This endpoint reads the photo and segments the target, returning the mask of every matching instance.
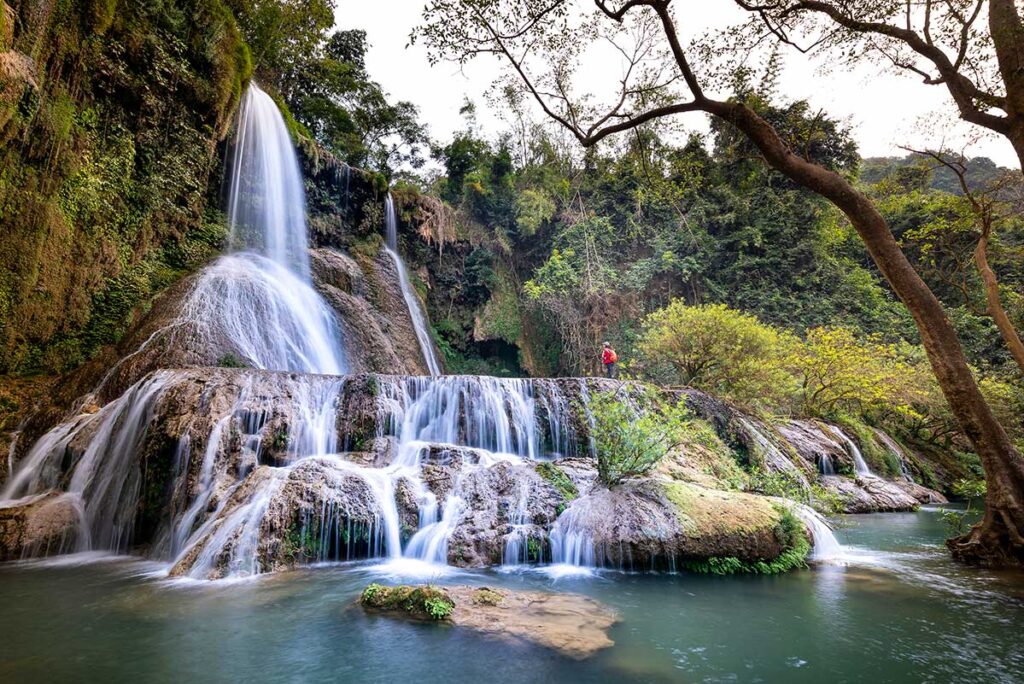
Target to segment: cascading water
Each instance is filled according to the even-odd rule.
[[[387,466],[377,468],[346,465],[367,483],[381,512],[370,547],[390,561],[417,561],[435,564],[447,562],[447,541],[463,519],[468,507],[463,495],[463,481],[477,471],[505,463],[516,466],[541,458],[544,446],[557,453],[574,452],[578,449],[564,440],[576,438],[567,413],[547,408],[568,405],[555,383],[537,387],[532,381],[469,376],[419,377],[382,377],[375,380],[378,438],[392,440],[391,461]],[[428,459],[460,459],[460,471],[441,504],[422,479],[421,468]],[[418,528],[403,547],[401,521],[396,498],[401,487],[418,505]],[[526,530],[528,489],[520,489],[508,520]],[[508,558],[519,557],[518,549]]]
[[[272,99],[255,84],[250,85],[241,105],[231,163],[228,209],[232,246],[238,251],[220,258],[200,276],[181,314],[200,344],[213,347],[230,346],[252,366],[263,369],[332,374],[342,374],[347,371],[338,324],[333,312],[311,285],[305,199],[300,168],[284,120]]]
[[[389,192],[385,201],[385,228],[386,250],[392,259],[399,279],[401,292],[409,314],[419,346],[431,376],[441,376],[441,367],[432,342],[426,318],[420,302],[410,284],[404,263],[398,253],[397,236],[397,217],[392,196]]]
[[[820,562],[838,561],[844,558],[845,553],[826,520],[816,511],[812,508],[803,504],[794,504],[794,509],[797,515],[810,530],[812,538],[812,550],[809,556],[810,560]]]
[[[802,471],[780,449],[753,421],[745,418],[739,418],[738,421],[756,445],[760,455],[764,460],[766,468],[770,471],[784,474],[798,484],[804,492],[810,492],[810,484]]]
[[[597,566],[597,557],[596,546],[589,530],[583,521],[586,517],[585,504],[581,500],[571,505],[559,516],[551,530],[550,535],[552,558],[556,565],[590,568]]]
[[[832,425],[827,425],[828,429],[840,439],[853,460],[855,465],[855,471],[857,475],[872,476],[873,474],[866,462],[858,446],[839,427]]]
[[[883,430],[873,430],[880,441],[881,441],[897,460],[899,464],[902,479],[908,482],[913,482],[915,481],[907,463],[907,457],[900,445],[887,434]]]

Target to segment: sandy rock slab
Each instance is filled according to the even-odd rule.
[[[614,611],[595,600],[581,595],[568,593],[533,592],[466,586],[387,586],[374,583],[365,588],[359,602],[366,610],[415,619],[445,623],[507,638],[523,640],[548,648],[575,659],[584,659],[614,644],[607,632],[619,619]]]

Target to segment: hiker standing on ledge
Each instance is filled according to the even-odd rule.
[[[611,346],[609,342],[605,341],[603,346],[602,361],[605,367],[606,373],[608,378],[613,378],[615,374],[615,366],[617,362],[617,354]]]

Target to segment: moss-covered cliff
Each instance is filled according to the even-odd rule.
[[[223,222],[207,210],[210,182],[218,168],[217,144],[226,134],[243,87],[251,73],[250,55],[228,8],[219,0],[185,0],[174,4],[99,0],[18,0],[5,10],[0,39],[0,212],[6,236],[0,248],[0,372],[63,371],[80,363],[100,345],[117,340],[127,328],[133,314],[157,291],[210,256],[223,242]]]

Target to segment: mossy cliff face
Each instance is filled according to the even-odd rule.
[[[0,215],[5,235],[0,254],[0,372],[64,371],[81,363],[100,345],[115,341],[126,331],[134,312],[159,290],[209,257],[223,242],[222,220],[205,213],[213,173],[219,166],[216,143],[225,136],[251,68],[248,52],[231,14],[220,0],[186,0],[169,6],[111,0],[21,0],[4,7],[0,36]]]

